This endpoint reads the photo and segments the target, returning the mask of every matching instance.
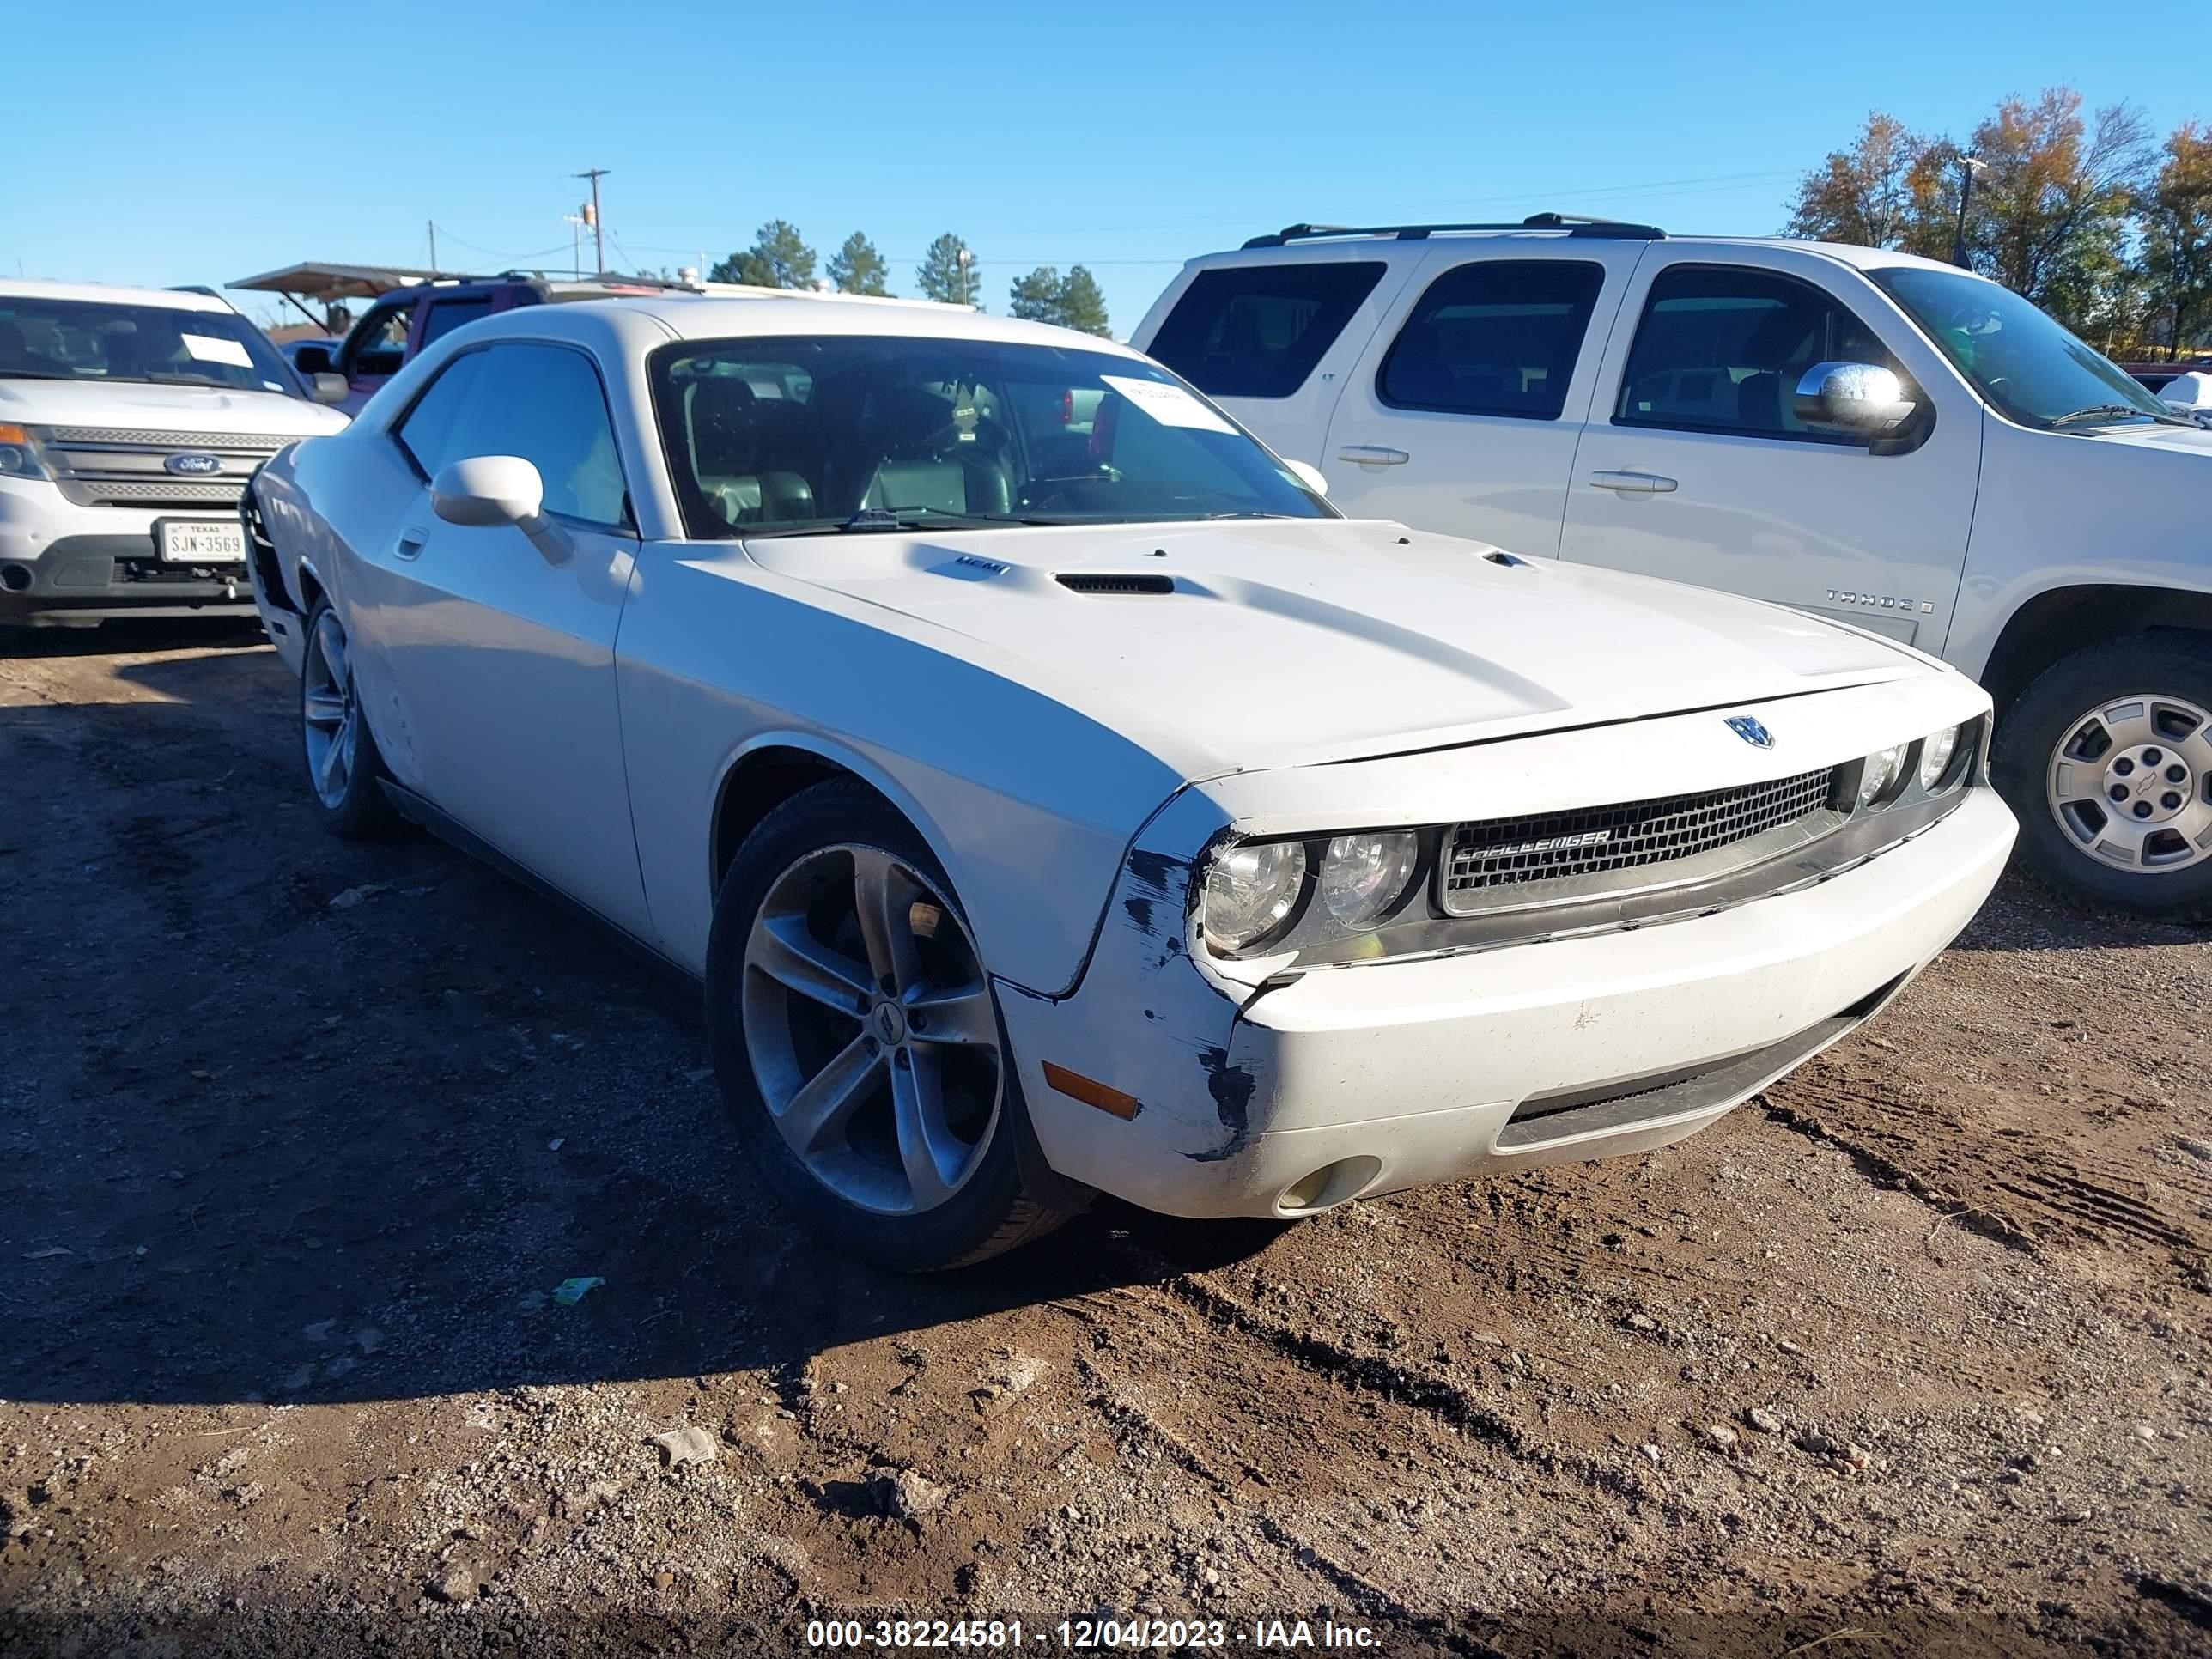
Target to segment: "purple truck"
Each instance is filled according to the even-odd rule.
[[[317,373],[336,373],[348,381],[348,396],[336,406],[349,415],[358,412],[372,394],[423,348],[464,325],[520,306],[661,293],[665,285],[600,279],[561,281],[516,272],[496,277],[461,279],[400,289],[380,295],[334,349],[315,342],[300,346],[295,367],[309,380]]]

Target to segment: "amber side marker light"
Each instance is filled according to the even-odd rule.
[[[1047,1083],[1055,1091],[1123,1120],[1133,1120],[1141,1110],[1140,1103],[1133,1097],[1047,1060],[1042,1068]]]

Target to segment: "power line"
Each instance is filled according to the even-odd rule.
[[[562,252],[557,245],[544,249],[518,252],[513,252],[492,249],[471,242],[453,234],[448,227],[442,229],[447,241],[474,252],[495,258],[518,260],[541,257]]]

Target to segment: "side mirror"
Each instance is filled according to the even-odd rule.
[[[322,404],[337,404],[344,402],[350,393],[350,385],[343,376],[332,372],[319,371],[313,374],[310,379],[311,395],[313,401]]]
[[[1814,364],[1801,378],[1795,392],[1795,414],[1802,422],[1837,428],[1875,438],[1894,431],[1912,414],[1917,404],[1905,395],[1901,380],[1893,370],[1863,362],[1832,362]]]
[[[295,368],[304,376],[309,377],[333,371],[334,366],[329,347],[319,344],[301,345],[294,359]]]
[[[1311,463],[1301,460],[1291,459],[1285,463],[1306,487],[1316,494],[1326,497],[1329,489],[1326,477],[1319,467]]]
[[[521,531],[549,565],[560,566],[574,556],[574,544],[560,525],[543,512],[543,480],[532,462],[516,456],[478,456],[454,461],[441,468],[432,483],[431,505],[438,518],[458,526],[481,527],[510,525]]]

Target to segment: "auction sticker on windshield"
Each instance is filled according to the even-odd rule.
[[[227,338],[185,332],[179,335],[187,353],[197,360],[245,368],[252,368],[252,357],[242,343]]]
[[[1100,380],[1159,424],[1230,434],[1235,432],[1233,426],[1180,386],[1106,374]]]
[[[246,556],[243,526],[235,521],[199,521],[166,520],[158,521],[155,526],[160,558],[166,562],[191,563],[243,562]]]

